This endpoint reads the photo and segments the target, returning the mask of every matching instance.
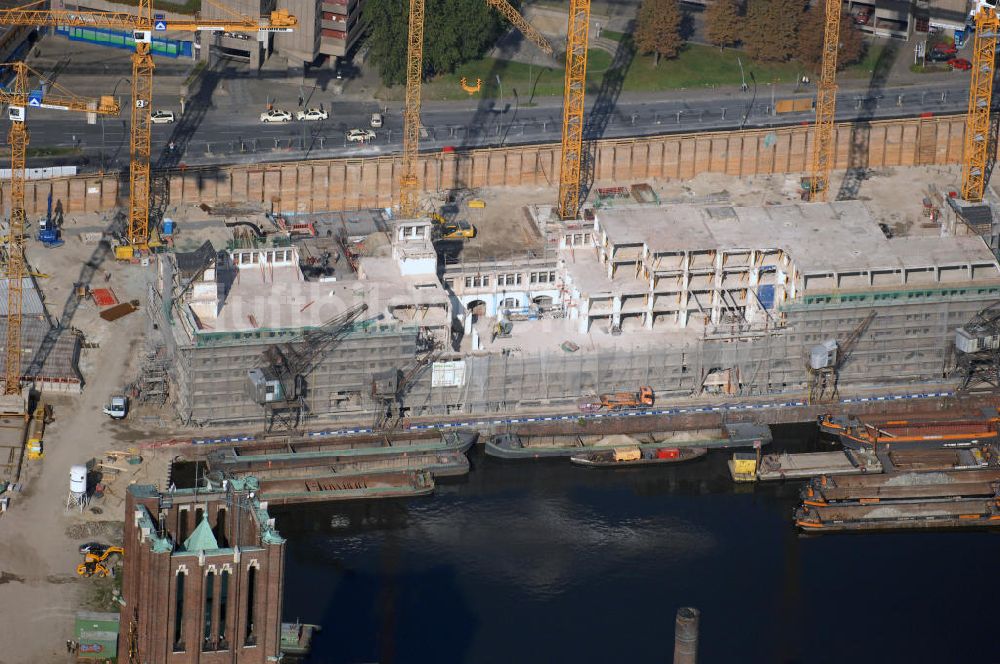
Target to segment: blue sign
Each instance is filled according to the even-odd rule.
[[[154,31],[167,31],[167,25],[166,21],[162,20],[157,20],[154,24]]]
[[[32,107],[41,107],[43,97],[43,93],[40,89],[36,89],[29,92],[28,105]]]

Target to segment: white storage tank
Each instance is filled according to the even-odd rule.
[[[73,465],[70,469],[70,492],[76,494],[86,494],[87,490],[87,470],[85,465]]]

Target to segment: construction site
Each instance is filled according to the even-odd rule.
[[[4,334],[3,512],[34,495],[85,511],[97,472],[141,551],[141,572],[126,571],[126,599],[156,588],[175,602],[176,614],[143,604],[143,620],[121,608],[122,623],[130,622],[132,654],[156,652],[148,661],[202,661],[176,658],[202,627],[193,613],[182,619],[184,589],[169,584],[214,583],[242,553],[265,560],[238,574],[250,587],[259,582],[280,606],[284,544],[256,491],[295,475],[210,483],[210,518],[194,486],[175,493],[171,445],[282,437],[280,461],[293,463],[293,441],[343,433],[388,439],[408,431],[471,426],[492,433],[515,418],[541,419],[547,434],[575,433],[599,409],[634,416],[606,428],[615,434],[727,425],[725,410],[769,408],[734,418],[754,424],[802,420],[843,401],[920,399],[922,409],[948,408],[956,398],[990,398],[1000,384],[1000,194],[989,183],[993,60],[984,55],[975,68],[988,70],[989,82],[974,74],[968,114],[835,124],[837,3],[829,3],[823,70],[812,125],[607,140],[583,140],[588,2],[572,2],[562,144],[420,153],[420,68],[409,72],[403,154],[224,167],[151,169],[148,145],[152,68],[148,42],[138,40],[133,78],[131,168],[127,180],[108,173],[27,179],[25,117],[11,115],[12,169],[0,192],[8,218],[0,326]],[[262,594],[216,607],[210,650],[225,650],[238,632],[243,648],[257,648],[252,601],[264,608]],[[190,29],[256,33],[296,26],[287,11],[187,26]],[[993,58],[1000,19],[988,5],[977,10],[977,49]],[[280,650],[280,612],[272,606],[261,623],[260,662]],[[82,496],[41,482],[89,459]],[[82,113],[117,115],[110,97],[90,100],[65,92],[60,105]],[[82,19],[0,9],[0,24],[33,21],[41,26]],[[505,2],[491,2],[541,50],[552,47]],[[138,15],[107,15],[114,25],[150,30],[150,3],[142,0]],[[28,107],[28,70],[2,99],[9,107]],[[418,22],[411,15],[410,60],[420,62],[423,2]],[[424,493],[433,487],[424,468],[406,467]],[[306,488],[323,498],[358,486]],[[698,405],[699,415],[674,417],[669,409]],[[245,512],[226,524],[225,511],[238,501]],[[273,467],[264,453],[243,471]],[[26,591],[32,580],[18,579],[8,592]],[[210,575],[189,573],[208,558]]]

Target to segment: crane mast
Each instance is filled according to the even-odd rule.
[[[825,0],[825,21],[820,80],[817,91],[814,139],[809,188],[809,200],[814,202],[826,200],[831,173],[836,157],[835,134],[835,119],[837,86],[836,77],[841,17],[841,0]]]
[[[152,0],[138,0],[137,13],[76,10],[33,9],[44,4],[44,0],[9,9],[0,10],[0,25],[23,25],[45,27],[74,26],[132,31],[136,49],[133,55],[130,143],[130,195],[128,225],[126,231],[129,245],[133,250],[148,247],[151,173],[150,166],[150,130],[154,64],[150,51],[153,31]],[[290,32],[297,24],[297,18],[284,10],[274,11],[264,17],[239,15],[216,3],[212,2],[233,16],[225,19],[183,19],[166,21],[164,27],[166,31]]]
[[[1000,19],[994,7],[980,2],[975,15],[976,31],[973,47],[969,100],[964,139],[962,179],[961,191],[963,200],[973,202],[982,202],[985,189],[989,156],[991,106],[997,42],[1000,29]]]
[[[417,174],[420,136],[420,121],[425,9],[425,0],[410,0],[408,20],[407,47],[407,76],[403,117],[404,123],[403,138],[402,171],[399,188],[399,215],[404,218],[414,217],[418,210],[419,179]],[[487,4],[496,9],[527,37],[548,55],[554,51],[548,41],[524,19],[516,9],[505,0],[486,0]]]
[[[2,66],[11,66],[15,71],[15,79],[11,90],[0,90],[0,104],[8,105],[8,115],[11,121],[8,138],[11,150],[11,201],[7,264],[5,274],[8,284],[7,303],[8,311],[6,337],[5,372],[4,394],[18,394],[20,388],[21,366],[21,327],[23,308],[23,279],[26,273],[24,256],[26,153],[29,140],[29,133],[25,125],[28,102],[28,76],[30,69],[24,62],[14,62]],[[42,100],[46,107],[72,111],[118,115],[119,105],[110,97],[103,97],[97,100],[76,97],[55,85],[55,92],[63,94],[48,95]]]
[[[568,22],[568,35],[565,72],[563,116],[558,203],[558,215],[564,220],[576,218],[580,205],[585,97],[590,0],[571,0]]]

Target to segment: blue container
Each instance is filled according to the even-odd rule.
[[[163,233],[166,235],[172,235],[174,231],[174,221],[166,217],[163,222]]]
[[[773,309],[775,297],[774,285],[761,285],[758,290],[758,297],[763,307],[768,310]]]

